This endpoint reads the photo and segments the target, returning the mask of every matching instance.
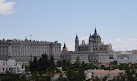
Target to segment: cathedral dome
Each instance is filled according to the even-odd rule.
[[[93,38],[102,38],[97,34],[93,34],[92,37]]]
[[[95,38],[102,38],[97,34],[97,30],[95,28],[94,34],[92,36],[93,40]]]

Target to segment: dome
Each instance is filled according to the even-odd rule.
[[[94,34],[92,36],[93,40],[95,38],[102,38],[97,34],[97,30],[95,28]]]
[[[93,38],[99,38],[101,37],[97,34],[93,34],[92,37]]]

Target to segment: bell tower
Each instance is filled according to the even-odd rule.
[[[93,43],[92,42],[92,37],[90,33],[89,40],[89,44]]]
[[[79,39],[76,33],[75,44],[75,51],[78,51],[79,41]]]

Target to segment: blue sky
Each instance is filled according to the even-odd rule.
[[[74,40],[76,33],[77,33],[81,41],[82,40],[86,40],[86,43],[90,33],[90,31],[92,35],[95,28],[95,24],[96,25],[98,33],[102,38],[103,43],[110,43],[113,45],[113,49],[116,50],[126,50],[137,49],[137,0],[0,0],[0,39],[15,39],[13,38],[20,39],[25,39],[26,36],[29,40],[30,38],[30,34],[32,34],[32,39],[35,40],[42,40],[53,41],[58,40],[63,45],[64,41],[67,45],[69,50],[74,50]],[[6,7],[3,5],[7,5]]]

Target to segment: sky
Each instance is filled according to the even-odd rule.
[[[22,39],[22,40],[26,38],[33,40],[46,41],[51,41],[53,42],[57,40],[59,42],[63,45],[64,41],[65,42],[69,50],[74,50],[74,41],[77,33],[80,40],[80,41],[85,40],[87,44],[89,35],[94,33],[95,26],[96,24],[97,31],[100,36],[101,36],[102,40],[105,44],[111,43],[113,47],[114,50],[132,50],[137,49],[137,0],[0,0],[0,39]],[[31,33],[32,37],[29,37]]]

